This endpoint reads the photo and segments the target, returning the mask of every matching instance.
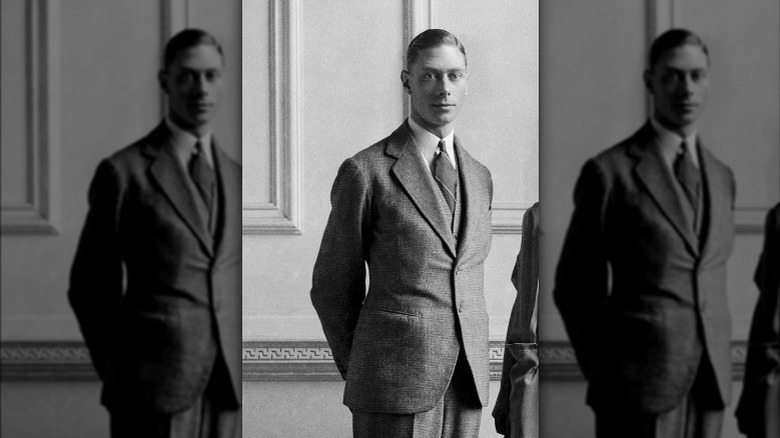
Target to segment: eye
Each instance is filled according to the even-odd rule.
[[[661,78],[662,83],[667,84],[673,84],[677,83],[682,79],[680,74],[679,74],[675,72],[668,72],[664,74],[663,74]]]
[[[196,78],[195,74],[192,72],[184,72],[178,76],[177,81],[182,84],[188,84],[193,82],[197,79]]]
[[[458,73],[450,73],[450,75],[449,76],[451,81],[457,81],[463,78],[463,73],[456,72]]]
[[[428,81],[435,80],[435,74],[431,73],[423,73],[422,75],[422,79]]]

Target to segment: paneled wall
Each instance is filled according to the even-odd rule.
[[[672,26],[687,26],[701,33],[710,46],[713,68],[711,100],[702,120],[701,133],[710,148],[735,171],[738,185],[736,245],[729,266],[729,291],[734,328],[735,394],[739,394],[743,346],[757,293],[751,279],[760,248],[763,215],[780,197],[780,77],[778,4],[772,0],[727,1],[723,0],[568,1],[544,2],[499,0],[489,2],[420,0],[390,2],[273,0],[220,3],[203,0],[161,0],[157,2],[104,2],[100,1],[2,0],[2,244],[1,323],[3,374],[0,436],[106,436],[107,416],[98,403],[99,386],[86,362],[86,351],[65,295],[69,269],[86,211],[86,190],[99,160],[150,131],[160,120],[164,103],[155,78],[165,38],[183,27],[196,26],[212,31],[225,46],[227,66],[227,93],[214,130],[221,144],[244,165],[244,432],[249,436],[348,436],[350,413],[341,403],[343,383],[338,379],[308,296],[312,267],[330,208],[328,195],[339,164],[346,158],[392,132],[408,114],[408,102],[399,79],[409,38],[430,26],[451,30],[463,40],[469,57],[470,95],[455,129],[468,150],[491,169],[495,185],[493,248],[485,269],[494,372],[497,368],[514,292],[508,278],[520,244],[520,223],[524,210],[539,198],[539,162],[541,158],[543,256],[540,327],[543,348],[542,433],[545,437],[590,436],[593,421],[560,319],[551,299],[553,273],[572,208],[571,191],[583,161],[633,132],[647,118],[649,106],[641,79],[646,47],[653,36]],[[489,407],[484,413],[482,436],[494,436]],[[737,437],[730,409],[723,436]],[[497,381],[491,382],[491,401],[497,393]],[[537,57],[540,30],[543,56]],[[539,65],[543,75],[539,100]]]
[[[12,437],[107,436],[108,417],[99,403],[99,384],[88,363],[78,326],[66,299],[70,266],[87,209],[87,189],[99,161],[151,131],[163,115],[163,97],[156,79],[166,38],[185,27],[201,27],[214,33],[224,47],[226,58],[226,93],[214,127],[216,138],[232,157],[241,159],[240,54],[240,4],[199,0],[164,0],[151,2],[83,0],[64,2],[45,0],[2,0],[2,255],[1,335],[3,369],[0,435]]]
[[[495,186],[492,252],[486,264],[485,290],[491,322],[492,357],[497,364],[515,292],[509,279],[519,247],[522,213],[538,199],[538,18],[536,1],[495,1],[484,4],[465,0],[374,2],[339,0],[316,2],[269,0],[243,2],[244,266],[243,336],[244,340],[244,434],[252,436],[349,436],[351,416],[341,403],[343,386],[330,357],[320,325],[309,299],[312,270],[330,209],[329,193],[339,165],[350,156],[392,133],[408,115],[408,102],[400,81],[406,45],[414,35],[432,26],[450,30],[463,41],[468,55],[470,93],[455,130],[468,151],[491,170]],[[495,436],[488,408],[482,429],[484,436]],[[492,382],[492,399],[497,395],[497,382]]]
[[[699,33],[709,45],[712,64],[710,101],[700,122],[700,134],[707,147],[734,170],[738,184],[736,210],[737,236],[728,268],[728,291],[733,319],[735,398],[725,417],[724,437],[738,437],[732,409],[740,392],[744,345],[758,292],[751,280],[759,256],[764,214],[780,197],[780,111],[778,105],[780,101],[780,12],[775,0],[753,0],[745,2],[690,0],[647,0],[641,3],[612,0],[585,3],[572,0],[543,3],[541,10],[541,135],[542,259],[540,333],[542,348],[550,353],[547,363],[568,364],[562,373],[546,373],[543,366],[541,400],[541,435],[546,437],[593,436],[593,414],[585,405],[585,385],[576,367],[560,317],[551,299],[554,272],[573,207],[572,196],[574,183],[585,160],[632,134],[648,118],[650,105],[642,81],[646,50],[655,36],[672,27],[687,27]]]

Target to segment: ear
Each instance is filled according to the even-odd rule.
[[[403,88],[405,88],[408,93],[411,94],[411,89],[409,83],[409,73],[406,69],[401,72],[401,79]]]
[[[167,83],[167,76],[166,71],[161,69],[158,73],[158,81],[161,88],[167,95],[169,91]]]
[[[643,80],[646,88],[648,92],[652,95],[653,93],[653,89],[652,85],[653,75],[651,71],[646,69],[643,73]]]

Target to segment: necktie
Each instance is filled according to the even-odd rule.
[[[457,190],[458,178],[457,170],[453,167],[445,148],[445,143],[442,139],[439,144],[433,160],[433,171],[434,177],[438,184],[450,209],[451,213],[455,211],[455,194]]]
[[[208,163],[204,153],[202,144],[199,140],[195,146],[194,152],[189,162],[189,173],[206,205],[209,212],[209,217],[211,214],[213,197],[215,185],[215,173],[213,169]]]
[[[699,200],[701,181],[701,176],[699,171],[695,166],[684,142],[683,142],[675,162],[674,169],[675,175],[682,187],[687,199],[690,203],[694,213],[694,217],[696,217]],[[697,223],[696,218],[694,223]]]

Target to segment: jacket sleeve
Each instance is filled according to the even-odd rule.
[[[739,429],[743,434],[761,436],[779,428],[780,420],[777,415],[780,398],[780,274],[777,268],[780,263],[780,203],[767,215],[763,248],[755,274],[755,281],[759,291],[759,297],[754,310],[749,337],[742,393],[735,413]]]
[[[115,333],[114,329],[118,315],[118,306],[123,294],[124,277],[119,238],[119,221],[123,190],[122,183],[117,171],[110,161],[104,160],[98,167],[89,190],[89,209],[71,270],[68,298],[77,318],[94,366],[102,380],[105,375],[105,369],[110,344]]]
[[[538,228],[539,220],[537,202],[526,213],[523,218],[521,250],[518,255],[511,279],[517,291],[517,297],[513,306],[508,328],[503,363],[500,391],[492,414],[495,419],[496,432],[504,435],[521,436],[538,436],[538,368],[539,364],[537,339],[538,297]]]
[[[370,181],[359,164],[352,159],[347,159],[342,165],[339,170],[331,192],[331,211],[314,268],[312,288],[310,293],[312,302],[321,322],[325,335],[342,378],[346,379],[353,335],[366,291],[366,263],[368,259],[367,252],[370,229]]]
[[[599,323],[602,319],[603,307],[608,295],[608,255],[606,251],[605,214],[610,193],[609,181],[595,160],[589,160],[584,166],[575,187],[574,200],[574,210],[564,242],[562,251],[557,268],[553,293],[554,300],[560,312],[581,369],[586,379],[590,379],[599,333]]]

